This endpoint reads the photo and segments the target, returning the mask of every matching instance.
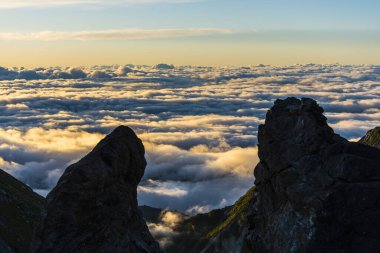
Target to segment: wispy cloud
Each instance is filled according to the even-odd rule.
[[[0,40],[15,41],[50,41],[73,40],[81,41],[94,40],[135,40],[148,39],[171,38],[183,37],[204,36],[228,34],[232,34],[236,31],[229,29],[206,28],[180,29],[138,29],[134,28],[132,29],[115,29],[111,30],[89,31],[68,32],[52,31],[46,31],[30,33],[0,33]]]
[[[165,3],[169,3],[178,4],[183,3],[198,2],[202,0],[0,0],[0,9],[26,8],[27,7],[50,7],[66,5],[88,5],[97,6],[102,5],[123,4],[146,4]]]

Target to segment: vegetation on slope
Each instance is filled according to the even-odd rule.
[[[255,187],[250,188],[248,192],[237,201],[232,208],[228,213],[226,218],[221,224],[216,227],[209,233],[207,235],[208,238],[211,239],[218,235],[221,231],[227,228],[233,222],[237,222],[239,225],[239,227],[244,226],[246,223],[246,214],[245,212],[247,208],[251,202],[252,201]]]
[[[173,242],[165,250],[165,252],[170,253],[186,252],[189,253],[199,253],[207,244],[209,240],[206,235],[218,224],[222,223],[231,207],[226,207],[226,208],[214,210],[208,213],[204,214],[200,214],[186,219],[180,224],[176,230],[178,234],[177,236],[173,238]]]
[[[205,214],[200,214],[189,218],[183,221],[177,229],[178,235],[174,239],[173,243],[166,248],[165,252],[169,253],[180,252],[196,253],[203,252],[219,252],[219,247],[215,245],[222,242],[215,240],[220,234],[223,240],[227,238],[232,241],[241,238],[242,234],[246,227],[246,210],[252,200],[254,191],[254,187],[253,187],[232,206],[221,209],[214,210]],[[245,252],[244,242],[237,242],[237,247],[242,249],[240,252]]]
[[[380,127],[378,127],[374,129],[369,131],[359,142],[376,148],[380,148]]]

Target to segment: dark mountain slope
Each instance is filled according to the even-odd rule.
[[[209,240],[207,234],[211,232],[217,225],[222,223],[225,219],[227,214],[231,207],[226,208],[214,210],[208,213],[202,214],[197,215],[184,220],[176,229],[178,235],[173,239],[173,243],[168,246],[165,250],[165,252],[170,253],[182,252],[193,253],[197,253],[201,251],[207,244]]]
[[[252,187],[248,192],[237,201],[225,217],[224,221],[207,234],[209,241],[206,247],[201,252],[208,253],[216,253],[220,252],[225,253],[243,253],[250,252],[246,243],[245,238],[247,234],[248,228],[247,213],[253,198],[255,187]]]
[[[197,253],[202,252],[213,253],[238,253],[249,252],[244,241],[245,235],[247,230],[246,213],[253,196],[254,188],[252,188],[232,206],[221,209],[214,210],[208,213],[197,215],[184,220],[183,222],[179,224],[176,231],[179,234],[173,238],[173,243],[166,248],[164,252],[171,253],[180,252]]]
[[[34,192],[27,186],[2,170],[0,170],[0,252],[3,253],[11,252],[24,253],[28,253],[30,248],[30,243],[33,231],[43,205],[43,198]]]
[[[146,222],[156,223],[160,222],[160,218],[163,211],[164,211],[163,209],[146,206],[140,206],[138,207],[142,214]]]

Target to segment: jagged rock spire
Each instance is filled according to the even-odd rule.
[[[141,141],[130,128],[123,126],[117,128],[105,138],[87,155],[76,163],[68,167],[56,186],[47,197],[46,205],[41,222],[36,232],[32,245],[32,252],[39,253],[98,253],[110,252],[115,253],[153,253],[160,252],[158,244],[152,237],[137,207],[137,186],[144,174],[146,163],[144,156],[144,148]]]

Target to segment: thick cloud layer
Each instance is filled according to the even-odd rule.
[[[266,112],[276,99],[290,96],[315,98],[325,109],[329,122],[340,135],[354,140],[364,135],[367,130],[380,125],[380,66],[306,65],[297,65],[285,67],[275,67],[262,65],[238,68],[180,67],[162,64],[156,66],[97,66],[90,68],[40,68],[32,70],[0,68],[0,140],[0,166],[28,184],[41,194],[46,194],[55,184],[65,168],[86,153],[106,134],[119,125],[128,125],[136,131],[146,146],[148,165],[144,178],[139,188],[139,203],[152,206],[179,210],[192,214],[231,204],[253,184],[253,169],[258,160],[256,145],[257,126],[264,120]]]

